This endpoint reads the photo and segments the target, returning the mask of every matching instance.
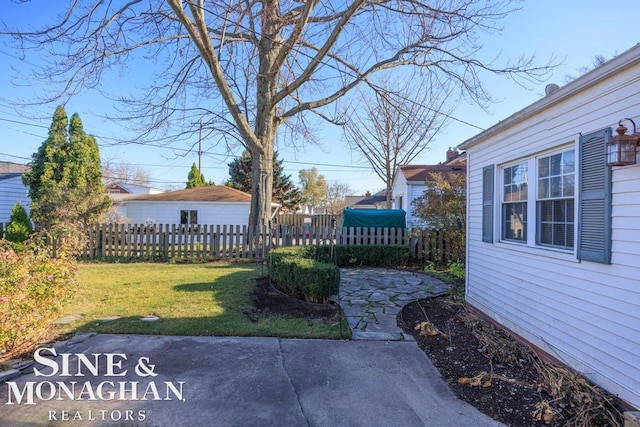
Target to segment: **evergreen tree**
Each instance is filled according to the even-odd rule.
[[[79,222],[85,225],[99,220],[110,207],[111,201],[104,193],[101,174],[99,149],[95,138],[85,133],[79,116],[74,113],[69,124],[64,108],[60,105],[55,111],[48,137],[33,156],[31,170],[23,175],[23,183],[29,187],[28,193],[32,201],[31,208],[31,218],[45,229],[57,224],[74,224]]]
[[[302,193],[295,186],[291,180],[291,176],[284,174],[283,160],[278,160],[278,153],[274,153],[273,168],[273,188],[272,197],[274,201],[281,204],[283,208],[290,210],[294,210],[298,208],[302,200]],[[238,157],[228,164],[230,178],[224,185],[249,193],[252,193],[252,165],[250,152],[245,150],[240,157]]]
[[[33,228],[26,211],[19,203],[16,203],[12,210],[9,223],[7,226],[5,236],[7,240],[16,243],[21,243],[28,239],[30,234],[33,232]]]
[[[225,184],[225,185],[239,190],[244,192],[251,193],[252,189],[252,173],[251,156],[248,150],[244,150],[241,156],[234,159],[232,162],[228,163],[230,179]]]
[[[97,222],[109,210],[111,203],[110,199],[106,196],[102,176],[99,149],[96,138],[85,133],[79,114],[74,114],[71,118],[69,128],[69,159],[68,164],[71,195],[70,202],[74,202],[76,212],[75,216],[85,224]]]
[[[206,182],[204,175],[201,173],[194,162],[189,172],[188,176],[188,180],[185,188],[191,188],[203,186],[208,185],[215,185],[213,181]]]

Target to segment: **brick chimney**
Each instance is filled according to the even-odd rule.
[[[371,194],[368,190],[365,194],[365,199],[367,199],[371,198]]]
[[[459,153],[457,149],[453,147],[450,147],[446,153],[446,161],[447,163],[459,156]]]

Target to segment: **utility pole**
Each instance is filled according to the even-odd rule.
[[[198,152],[198,170],[202,175],[202,169],[201,165],[202,161],[202,120],[200,120],[199,123],[199,136],[198,147],[199,145]]]

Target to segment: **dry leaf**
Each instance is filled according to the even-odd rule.
[[[415,326],[413,330],[420,330],[420,336],[433,336],[438,334],[438,330],[437,329],[434,325],[429,322],[425,321],[423,321]]]

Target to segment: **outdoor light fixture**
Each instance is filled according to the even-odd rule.
[[[626,118],[619,121],[619,127],[616,129],[617,135],[613,136],[607,144],[607,166],[623,166],[636,164],[636,159],[637,147],[640,142],[640,133],[637,132],[635,123],[632,119]],[[629,121],[633,124],[633,134],[629,135],[625,135],[628,129],[621,123],[626,120]]]

